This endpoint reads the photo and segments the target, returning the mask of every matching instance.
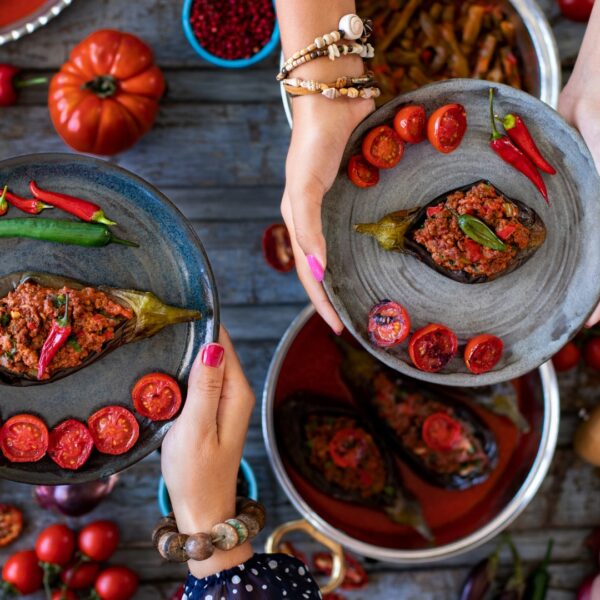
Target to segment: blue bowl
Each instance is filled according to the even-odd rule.
[[[201,45],[192,28],[190,18],[191,11],[194,0],[184,0],[182,15],[182,24],[187,40],[197,53],[205,60],[219,67],[235,69],[236,68],[244,68],[254,64],[266,58],[275,48],[279,42],[280,34],[277,20],[275,20],[275,24],[270,41],[254,55],[248,58],[229,60],[218,57],[209,52]]]
[[[248,485],[249,497],[254,500],[258,500],[258,488],[256,479],[253,470],[247,461],[243,457],[240,464],[240,470]],[[173,510],[170,502],[168,491],[162,475],[159,480],[158,489],[158,504],[162,516],[166,516]]]

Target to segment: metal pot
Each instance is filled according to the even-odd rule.
[[[316,315],[313,307],[309,306],[300,313],[287,330],[276,350],[268,374],[263,394],[262,413],[263,433],[268,454],[277,478],[288,497],[310,527],[303,527],[310,534],[311,527],[334,542],[362,555],[381,560],[403,564],[430,563],[465,553],[490,540],[510,524],[525,508],[535,495],[548,471],[557,441],[559,418],[559,393],[553,365],[549,361],[527,376],[532,382],[532,401],[536,422],[531,425],[536,434],[535,442],[524,444],[522,436],[517,447],[523,446],[523,456],[519,455],[518,464],[523,465],[510,480],[510,487],[501,494],[486,496],[485,501],[490,510],[480,520],[482,525],[462,537],[437,546],[408,549],[385,547],[365,542],[333,526],[312,508],[294,484],[287,471],[275,435],[274,410],[278,385],[286,357],[300,334],[304,333],[303,339],[312,340]],[[305,358],[314,360],[319,355],[316,347],[313,353],[307,344],[313,343],[304,341],[303,351]],[[272,539],[268,550],[274,550],[277,545]],[[281,536],[281,532],[275,531],[276,542]]]
[[[525,84],[525,89],[552,107],[556,109],[561,88],[561,69],[557,45],[554,35],[544,12],[535,0],[508,0],[509,11],[516,28],[519,49],[523,58],[523,72]],[[281,96],[288,123],[292,127],[291,101],[281,84]],[[282,53],[280,60],[283,65],[284,58]]]

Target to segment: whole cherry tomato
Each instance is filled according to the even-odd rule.
[[[457,149],[461,142],[467,128],[466,112],[463,106],[459,104],[448,104],[436,110],[429,118],[427,128],[427,132],[428,138],[433,147],[440,152],[445,153],[449,153]]]
[[[2,577],[3,581],[14,586],[17,590],[23,594],[30,594],[37,591],[41,588],[43,580],[43,571],[39,564],[39,560],[34,550],[24,550],[11,555],[5,563],[2,570]]]
[[[103,155],[113,155],[129,148],[153,126],[158,110],[158,102],[164,92],[165,84],[162,72],[154,63],[152,51],[142,40],[131,34],[113,30],[101,30],[93,33],[72,49],[69,59],[51,81],[48,100],[51,119],[58,133],[66,143],[79,152],[87,152]]]
[[[112,521],[104,520],[100,520],[88,524],[80,531],[78,539],[78,546],[80,551],[86,556],[94,561],[101,562],[108,560],[114,553],[118,546],[120,538],[120,533],[118,525]]]
[[[600,370],[600,337],[593,337],[585,344],[584,351],[584,359],[587,366],[596,370]]]
[[[61,572],[60,577],[62,583],[66,584],[70,588],[75,590],[82,589],[92,586],[95,581],[100,568],[100,564],[93,562],[85,562],[72,565],[65,570]]]
[[[559,372],[563,372],[571,369],[577,366],[581,357],[581,353],[576,344],[572,342],[569,342],[551,358],[555,369]]]
[[[404,152],[404,143],[395,130],[385,124],[372,129],[365,135],[362,145],[362,152],[365,159],[374,166],[381,169],[388,169],[396,166],[403,156]]]
[[[76,594],[70,589],[58,589],[53,591],[51,596],[51,600],[77,600]]]
[[[14,83],[15,76],[19,73],[20,69],[10,64],[0,64],[0,106],[10,106],[15,104],[17,100],[17,92]]]
[[[419,143],[426,139],[426,124],[427,122],[425,109],[419,105],[410,105],[402,108],[398,111],[394,119],[394,128],[403,141],[410,143]]]
[[[590,16],[593,8],[594,0],[558,0],[559,7],[563,16],[570,20],[580,22],[587,22]]]
[[[110,567],[101,572],[96,581],[95,586],[95,590],[101,600],[128,600],[133,597],[138,587],[139,578],[136,573],[126,567],[114,566],[116,567]]]
[[[56,565],[63,567],[70,563],[73,557],[75,549],[75,534],[70,528],[63,524],[55,524],[46,528],[38,535],[35,546],[35,550],[39,561]]]

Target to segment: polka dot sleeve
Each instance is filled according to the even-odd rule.
[[[313,600],[320,599],[321,595],[317,585],[305,565],[295,558],[284,554],[255,554],[250,560],[238,566],[202,579],[197,579],[190,574],[186,582],[182,600]]]

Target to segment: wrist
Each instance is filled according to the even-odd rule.
[[[188,561],[188,567],[191,574],[198,579],[204,578],[234,567],[243,563],[250,559],[254,553],[251,545],[248,541],[238,547],[228,551],[224,551],[216,550],[214,554],[209,559],[202,561]]]

